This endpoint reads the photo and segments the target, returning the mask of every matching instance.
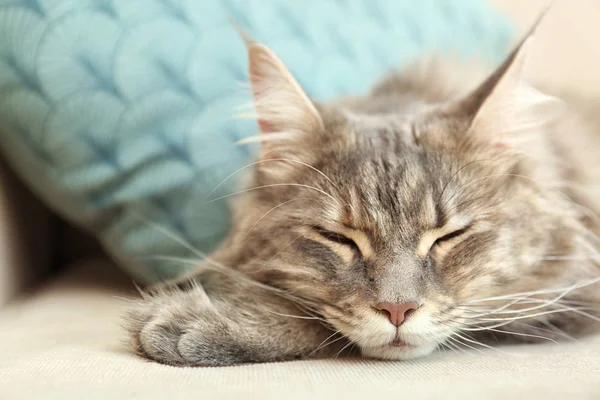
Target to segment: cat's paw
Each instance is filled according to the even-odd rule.
[[[262,361],[260,353],[244,343],[244,334],[236,331],[234,324],[219,313],[201,291],[190,291],[162,295],[145,299],[139,306],[127,313],[126,326],[130,334],[133,347],[139,355],[165,364],[181,366],[220,366]]]

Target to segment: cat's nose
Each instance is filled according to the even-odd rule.
[[[394,326],[398,327],[403,324],[407,317],[416,310],[419,306],[416,302],[397,303],[393,303],[383,302],[377,304],[375,308],[385,313],[390,321]]]

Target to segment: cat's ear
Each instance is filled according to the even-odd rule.
[[[257,118],[262,134],[267,135],[274,135],[273,140],[289,135],[306,134],[323,129],[323,120],[314,104],[283,63],[267,46],[250,40],[246,40],[248,52],[249,72],[251,86]],[[269,142],[271,138],[265,137],[262,142]]]
[[[546,105],[557,103],[557,99],[541,93],[524,81],[524,75],[526,62],[531,52],[537,28],[543,17],[544,13],[520,44],[516,47],[506,59],[492,74],[470,94],[453,105],[454,109],[469,119],[469,125],[468,134],[481,136],[490,141],[509,146],[514,133],[544,124],[549,117]]]

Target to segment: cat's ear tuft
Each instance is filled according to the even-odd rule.
[[[260,43],[246,40],[248,52],[249,72],[252,92],[254,99],[254,105],[259,125],[263,134],[295,134],[310,133],[323,128],[323,121],[314,104],[282,62],[268,47]]]
[[[558,99],[541,93],[525,81],[525,70],[526,62],[531,53],[536,29],[541,19],[541,17],[525,38],[496,70],[480,85],[472,92],[453,106],[455,110],[469,118],[470,123],[468,133],[482,137],[492,142],[510,146],[512,139],[518,136],[520,132],[539,127],[548,121],[552,115],[547,106],[560,103]]]

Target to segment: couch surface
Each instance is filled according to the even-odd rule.
[[[131,281],[106,259],[93,258],[66,265],[58,276],[29,290],[0,310],[0,400],[21,399],[99,399],[122,398],[157,399],[200,398],[289,399],[314,398],[377,399],[390,398],[497,399],[518,398],[543,399],[565,398],[600,399],[600,335],[571,343],[503,348],[498,351],[460,353],[442,353],[412,362],[384,362],[354,359],[307,361],[222,368],[175,368],[148,362],[131,354],[124,344],[126,337],[119,325],[121,312],[128,306],[127,298],[135,294]],[[594,67],[600,64],[600,50],[590,38],[599,36],[600,26],[593,23],[600,14],[600,4],[595,0],[561,1],[540,33],[534,60],[534,78],[568,85],[573,89],[600,95],[600,71]],[[51,218],[0,164],[0,306],[50,266],[48,245],[52,243]],[[532,21],[545,0],[493,0],[514,17],[523,30]]]

